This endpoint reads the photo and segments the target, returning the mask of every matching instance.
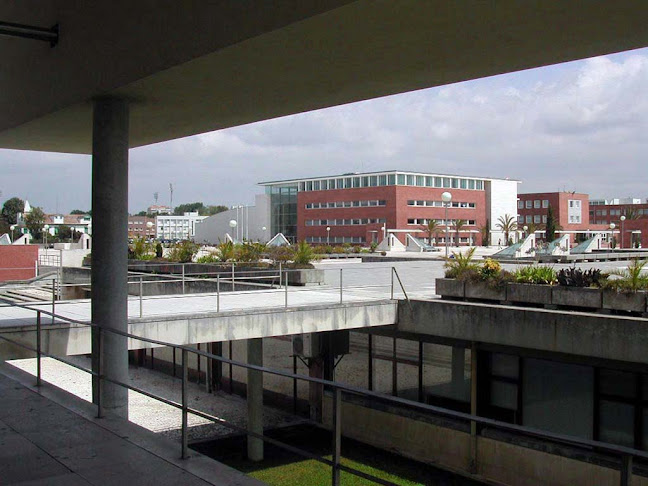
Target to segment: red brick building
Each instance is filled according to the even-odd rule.
[[[128,216],[128,238],[139,238],[141,237],[147,239],[155,238],[156,234],[155,219],[144,216]]]
[[[21,280],[27,280],[36,276],[36,263],[38,259],[38,245],[2,245],[0,248],[0,281]]]
[[[496,227],[498,216],[516,214],[517,181],[461,176],[390,171],[371,173],[358,173],[316,178],[262,183],[271,197],[271,233],[283,232],[287,237],[319,244],[331,244],[348,243],[365,244],[382,241],[385,232],[393,230],[404,243],[406,232],[422,238],[428,236],[423,227],[432,219],[440,226],[436,243],[445,243],[445,210],[441,194],[449,191],[453,197],[448,209],[448,219],[451,244],[481,244],[480,229],[489,221],[492,242],[501,237]],[[454,224],[457,220],[465,220],[457,242]]]
[[[614,223],[620,234],[618,237],[619,246],[625,248],[641,246],[643,248],[648,247],[648,202],[624,202],[621,200],[614,199],[608,202],[603,200],[591,201],[589,208],[590,221],[609,227],[610,223]],[[623,215],[626,219],[621,221]]]
[[[520,229],[524,226],[535,227],[537,231],[543,231],[547,222],[547,212],[550,205],[560,232],[566,232],[572,235],[571,240],[575,241],[578,234],[585,236],[590,232],[610,230],[607,225],[592,224],[590,220],[589,203],[589,195],[573,192],[548,192],[544,193],[536,193],[520,194],[518,198],[518,225]],[[536,233],[541,235],[544,233]]]

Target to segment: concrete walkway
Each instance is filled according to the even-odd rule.
[[[107,418],[98,420],[71,410],[0,373],[0,484],[5,485],[117,485],[122,486],[131,484],[159,486],[172,485],[207,486],[213,484],[223,485],[260,486],[262,483],[195,452],[189,460],[178,460],[178,445],[122,420]],[[45,385],[43,389],[55,393],[52,388]]]

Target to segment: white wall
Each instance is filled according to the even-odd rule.
[[[487,211],[487,216],[490,222],[491,236],[491,244],[496,246],[501,239],[502,245],[506,244],[503,232],[497,228],[498,220],[501,216],[508,214],[517,222],[517,207],[518,181],[500,180],[491,180],[485,183]]]
[[[249,240],[267,242],[272,236],[270,230],[270,197],[265,194],[260,194],[255,196],[255,205],[238,209],[238,216],[235,208],[209,217],[196,225],[196,233],[194,239],[195,243],[217,243],[225,240],[225,234],[228,233],[234,239],[236,239],[236,228],[232,229],[229,225],[230,220],[236,220],[238,224],[239,234],[239,240],[243,240],[247,234]],[[264,226],[266,230],[261,230]]]

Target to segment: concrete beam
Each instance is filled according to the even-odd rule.
[[[247,399],[248,421],[248,431],[258,434],[263,434],[263,372],[255,370],[247,369]],[[247,339],[247,352],[248,364],[260,366],[263,366],[263,341],[261,338]],[[255,461],[262,461],[264,457],[264,444],[262,439],[248,436],[247,441],[247,445],[248,459]]]
[[[450,301],[435,299],[430,301],[413,300],[411,311],[407,304],[400,300],[398,331],[455,339],[470,342],[477,342],[589,357],[648,364],[648,319],[642,318],[569,311]]]

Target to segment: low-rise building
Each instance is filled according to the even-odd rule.
[[[159,215],[172,215],[174,210],[170,207],[162,205],[154,205],[147,208],[147,212],[148,214]]]
[[[150,239],[156,237],[155,219],[144,216],[129,216],[128,221],[128,238],[141,238]]]
[[[196,212],[185,212],[182,216],[166,215],[160,215],[155,217],[155,235],[157,239],[164,240],[184,240],[193,239],[195,235],[195,229],[197,224],[207,218],[207,216],[201,216]]]

